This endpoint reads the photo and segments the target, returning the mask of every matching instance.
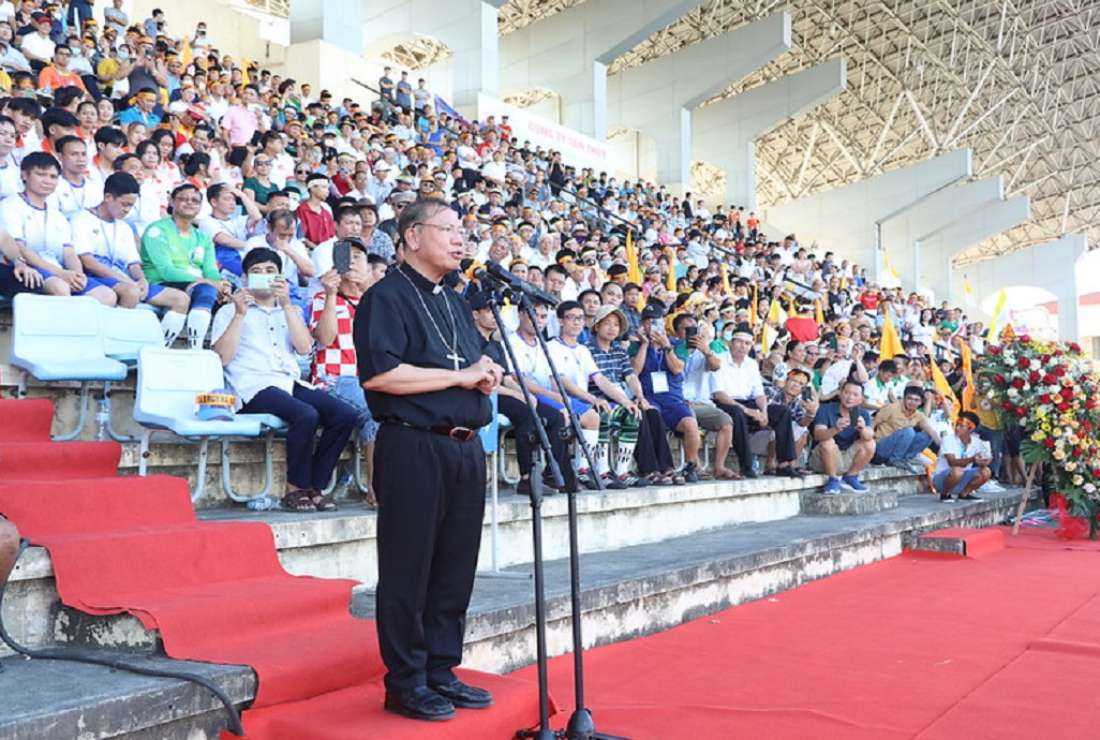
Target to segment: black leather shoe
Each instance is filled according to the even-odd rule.
[[[491,693],[483,689],[471,686],[462,682],[456,678],[446,683],[432,685],[430,688],[449,701],[456,707],[477,709],[492,706],[492,698]]]
[[[387,690],[384,705],[386,710],[419,720],[438,721],[451,720],[455,715],[455,705],[439,693],[425,686],[419,686],[411,689],[396,691]]]

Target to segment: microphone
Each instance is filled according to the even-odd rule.
[[[480,270],[484,270],[484,265],[473,259],[469,258],[465,258],[460,261],[459,271],[467,281],[468,280],[479,279],[476,273]]]
[[[482,280],[487,278],[504,285],[516,292],[522,293],[532,299],[543,303],[552,308],[560,302],[557,298],[523,280],[504,268],[498,262],[488,261],[484,267],[476,267],[473,274],[476,279]]]

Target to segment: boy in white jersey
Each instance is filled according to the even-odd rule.
[[[166,343],[171,344],[184,328],[190,301],[187,292],[163,285],[150,285],[142,272],[141,259],[133,232],[124,219],[136,201],[140,185],[133,176],[120,172],[109,176],[104,185],[103,201],[93,208],[80,211],[71,218],[73,241],[84,271],[114,291],[120,306],[132,309],[142,302],[168,309],[161,321]]]
[[[67,219],[49,200],[56,187],[61,167],[52,155],[44,152],[31,152],[21,161],[21,175],[24,185],[24,192],[7,198],[0,202],[0,225],[8,231],[19,246],[21,253],[28,264],[38,270],[44,279],[42,287],[44,293],[61,296],[90,295],[109,307],[116,304],[116,296],[113,290],[95,278],[85,274],[73,246],[70,226]]]
[[[103,199],[103,182],[88,174],[88,164],[87,147],[84,141],[76,136],[64,136],[57,141],[55,147],[60,162],[61,172],[56,188],[51,196],[51,201],[66,218],[71,220],[75,214],[98,205]]]

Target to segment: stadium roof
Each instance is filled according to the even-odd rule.
[[[818,0],[771,1],[712,0],[618,58],[609,72],[628,68],[789,7],[793,17],[793,50],[722,93],[724,97],[841,55],[848,61],[848,90],[806,115],[782,125],[758,141],[756,157],[761,204],[777,203],[849,183],[962,147],[974,149],[974,179],[1002,174],[1006,197],[1026,193],[1031,197],[1031,220],[967,251],[960,263],[1029,246],[1072,232],[1086,232],[1091,244],[1100,244],[1100,52],[1100,5],[1090,0]],[[499,11],[502,35],[585,0],[510,0]]]

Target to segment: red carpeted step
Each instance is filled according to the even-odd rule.
[[[51,424],[54,410],[52,402],[47,399],[29,399],[17,400],[5,399],[0,402],[0,443],[38,441],[49,441]]]
[[[20,521],[24,535],[33,538],[41,534],[60,535],[74,533],[88,534],[98,526],[107,526],[111,531],[192,523],[196,521],[187,481],[181,478],[159,475],[144,477],[114,475],[100,478],[6,482],[0,477],[0,512],[11,519]],[[59,518],[55,512],[65,510],[67,515]]]
[[[122,447],[117,443],[109,441],[81,441],[77,442],[6,442],[0,445],[0,481],[69,479],[80,478],[96,478],[116,475]]]
[[[514,736],[516,730],[530,727],[538,715],[536,683],[471,671],[459,670],[459,675],[463,680],[490,690],[494,696],[494,706],[486,710],[459,709],[454,720],[435,723],[413,721],[383,710],[384,688],[380,680],[354,686],[304,702],[289,703],[248,712],[244,721],[247,737],[268,740],[361,740],[365,737],[398,740],[428,738],[435,740],[506,739]],[[234,736],[223,733],[222,740],[228,740]]]

